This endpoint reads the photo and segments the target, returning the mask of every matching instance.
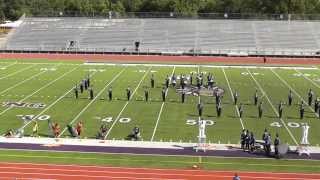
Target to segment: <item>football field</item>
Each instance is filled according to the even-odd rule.
[[[213,143],[234,144],[239,142],[242,129],[247,129],[255,134],[256,139],[260,139],[266,127],[273,137],[278,133],[282,141],[294,145],[299,144],[302,134],[301,125],[306,122],[310,126],[309,140],[312,145],[317,146],[320,142],[320,120],[313,106],[307,106],[308,98],[307,94],[310,88],[314,91],[314,98],[320,95],[320,72],[317,67],[266,67],[244,66],[183,65],[121,64],[92,64],[46,61],[24,61],[3,60],[0,64],[0,97],[1,101],[0,114],[0,133],[4,134],[10,129],[17,130],[23,128],[25,136],[32,135],[33,121],[38,121],[39,127],[39,136],[44,137],[51,136],[48,124],[48,120],[59,123],[61,130],[60,137],[71,137],[66,127],[69,123],[74,126],[80,121],[84,123],[84,129],[81,138],[95,138],[102,124],[106,124],[108,128],[106,139],[124,140],[136,125],[140,128],[143,141],[154,141],[197,142],[198,128],[198,114],[197,105],[200,99],[204,104],[203,118],[207,123],[206,131],[207,141]],[[162,101],[161,91],[165,84],[165,78],[174,74],[178,79],[181,74],[188,76],[193,73],[194,85],[197,73],[204,73],[204,85],[207,81],[206,76],[210,73],[214,76],[215,86],[224,90],[222,101],[222,116],[217,118],[215,98],[210,95],[201,94],[200,96],[186,95],[186,103],[181,103],[181,94],[174,88],[170,86],[167,92],[166,102]],[[94,93],[94,99],[89,100],[89,94],[86,90],[76,99],[74,93],[74,86],[90,74],[91,82]],[[259,101],[263,101],[263,117],[258,119],[258,107],[253,104],[253,97],[257,89],[259,96]],[[283,117],[278,119],[278,105],[280,101],[285,102]],[[299,105],[302,100],[305,104],[305,110],[304,119],[300,120]],[[292,106],[287,106],[288,94],[291,88],[294,97]],[[239,96],[238,105],[233,105],[233,91],[238,91]],[[240,118],[237,110],[239,103],[243,103],[244,111],[243,117]],[[131,90],[131,100],[127,102],[126,90],[129,86]],[[108,100],[108,88],[113,90],[113,101]],[[149,102],[144,101],[144,92],[147,88],[149,92]],[[155,81],[155,88],[151,88],[150,80],[153,73]]]

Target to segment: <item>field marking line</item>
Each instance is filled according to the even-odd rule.
[[[78,169],[66,169],[62,167],[58,168],[54,168],[48,167],[49,168],[41,167],[32,167],[14,166],[10,166],[8,167],[0,167],[0,169],[5,169],[5,171],[12,170],[33,170],[37,171],[37,170],[50,172],[51,171],[63,172],[65,174],[72,172],[89,173],[97,173],[100,175],[104,175],[100,173],[103,173],[107,175],[114,174],[140,175],[144,175],[167,176],[183,176],[204,177],[214,177],[215,175],[214,173],[210,173],[196,174],[184,173],[179,171],[173,172],[164,172],[165,170],[161,172],[152,172],[152,168],[150,171],[146,169],[145,170],[141,169],[136,169],[136,171],[140,171],[141,172],[129,171],[128,169],[116,168],[99,170],[99,168],[93,169],[94,170]]]
[[[4,90],[0,92],[0,94],[2,94],[14,88],[15,88],[20,85],[28,81],[33,79],[38,76],[39,76],[47,71],[40,71],[40,72],[22,81]]]
[[[17,74],[31,68],[37,65],[38,64],[33,64],[35,65],[28,66],[24,68],[14,72],[5,76],[0,78],[0,80],[3,79],[13,76],[16,74]]]
[[[291,88],[293,87],[289,85],[279,74],[272,69],[271,70],[283,83],[297,95],[306,105],[308,103],[299,95],[300,94],[296,92],[294,88]],[[317,113],[318,112],[315,112],[313,108],[310,106],[308,106],[311,111],[315,113],[316,117],[319,117]]]
[[[15,63],[9,63],[11,64],[1,67],[4,68],[8,68],[12,66],[17,64],[17,61],[13,62]]]
[[[92,104],[96,101],[105,90],[108,87],[123,73],[126,69],[127,68],[123,68],[109,83],[108,81],[108,84],[104,86],[94,98],[94,99],[91,100],[77,115],[70,123],[69,121],[69,125],[72,124],[85,112],[91,105]],[[58,137],[58,138],[62,136],[67,129],[67,127],[65,127],[61,132]]]
[[[158,124],[160,120],[161,116],[165,103],[166,102],[162,102],[162,104],[160,110],[158,114],[157,120],[154,128],[152,136],[150,140],[151,141],[153,141],[158,125]],[[176,68],[174,65],[173,70],[170,77],[169,84],[171,83],[171,80]],[[165,97],[167,97],[169,87],[168,89],[167,87]]]
[[[229,68],[242,68],[263,69],[271,69],[269,68],[276,69],[274,68],[281,69],[294,69],[294,68],[307,70],[315,70],[319,68],[312,66],[313,67],[294,66],[266,66],[246,65],[217,65],[203,64],[199,65],[195,64],[171,64],[151,63],[126,63],[101,63],[95,62],[97,63],[92,62],[94,63],[83,63],[83,65],[94,66],[116,66],[121,65],[130,66],[134,66],[161,67],[174,67],[172,66],[181,67],[196,67],[200,66],[208,68],[222,68],[220,67]]]
[[[295,68],[294,69],[295,71],[300,74],[306,79],[312,83],[314,85],[319,88],[320,88],[320,86],[311,79],[308,77],[304,75],[305,74]]]
[[[199,158],[199,156],[197,155],[179,155],[165,154],[153,153],[155,154],[147,153],[142,154],[132,153],[123,153],[103,152],[95,152],[89,151],[87,152],[83,151],[67,150],[69,151],[57,150],[43,150],[27,149],[23,149],[19,148],[13,149],[0,148],[0,150],[5,151],[17,151],[36,152],[41,152],[60,153],[67,153],[88,154],[108,155],[118,155],[137,156],[148,156],[167,157],[175,157],[194,158]],[[244,157],[238,156],[240,157],[234,157],[218,156],[216,155],[212,156],[206,155],[202,155],[202,157],[210,158],[223,159],[245,159],[264,160],[270,160],[270,158],[264,157]],[[312,159],[286,159],[286,161],[305,161],[307,160],[311,162],[317,162],[320,160]],[[2,156],[4,156],[0,154],[0,158]]]
[[[121,110],[116,118],[113,122],[107,133],[104,138],[105,139],[107,139],[108,136],[115,125],[119,119],[123,112],[125,110],[131,99],[137,90],[140,86],[141,84],[144,80],[147,74],[150,72],[151,68],[150,66],[148,70],[149,71],[146,71],[144,75],[140,81],[137,86],[134,90],[129,99],[130,99],[130,100],[126,102],[126,103]]]
[[[163,180],[163,178],[155,178],[149,177],[151,178],[143,177],[135,177],[125,176],[121,176],[113,177],[115,176],[97,175],[92,175],[78,174],[80,175],[74,174],[65,174],[51,173],[47,173],[29,172],[18,172],[18,173],[15,171],[9,171],[5,172],[0,172],[0,174],[6,174],[7,177],[9,173],[14,175],[19,174],[20,176],[23,175],[30,175],[47,176],[51,177],[53,176],[64,177],[62,178],[71,177],[69,178],[74,177],[72,178],[79,177],[93,178],[97,178],[120,179],[139,179],[144,180],[142,179],[148,180],[152,180],[156,179],[159,180]],[[169,180],[186,180],[184,179],[175,179],[169,178]]]
[[[43,86],[37,90],[35,91],[31,94],[30,94],[24,98],[18,101],[19,103],[22,102],[31,97],[40,91],[48,87],[57,81],[64,77],[68,74],[69,74],[78,68],[79,67],[76,67],[70,70],[71,71],[66,72],[59,77]],[[9,107],[1,112],[0,111],[0,115],[4,114],[4,113],[13,108],[12,106],[10,107]]]
[[[260,90],[264,95],[271,106],[275,114],[279,117],[279,115],[276,109],[269,98],[269,97],[265,91],[263,89],[259,83],[258,81],[257,83],[257,81],[252,74],[248,68],[247,70],[251,77],[259,88]],[[299,144],[296,139],[293,135],[289,128],[288,128],[286,124],[282,118],[280,118],[280,120],[287,131],[296,145],[300,145]]]
[[[176,171],[189,173],[191,172],[195,172],[200,173],[198,172],[207,173],[234,173],[234,171],[226,170],[227,171],[219,170],[208,170],[186,169],[174,169],[156,168],[134,167],[122,167],[118,166],[88,165],[66,164],[53,164],[39,163],[17,162],[0,162],[0,167],[2,163],[4,166],[8,165],[12,167],[11,165],[16,166],[31,166],[38,167],[38,166],[42,167],[47,166],[50,168],[54,167],[68,169],[76,169],[80,170],[81,169],[92,168],[105,170],[118,169],[129,171],[135,170],[140,171],[138,170],[147,171],[164,171],[168,172],[171,171],[178,172]],[[259,174],[264,175],[269,174],[286,175],[290,175],[311,176],[320,176],[319,174],[313,173],[308,173],[286,172],[267,172],[261,171],[263,172],[255,171],[245,171],[242,173],[251,174]],[[256,166],[262,165],[265,166],[269,166],[266,164],[250,164],[249,162],[249,165]],[[209,164],[211,163],[216,164],[218,162],[204,162]],[[306,167],[304,166],[296,166],[292,165],[292,167]],[[118,159],[120,160],[127,161],[127,159]],[[194,163],[196,162],[191,162],[185,161],[188,163]],[[223,163],[224,164],[232,164],[231,162],[229,163]],[[174,161],[167,161],[170,162],[176,162]],[[186,162],[184,161],[177,161],[180,162]],[[282,166],[280,165],[273,165],[276,166]],[[242,164],[240,163],[235,163],[238,164]],[[217,164],[223,164],[219,163]]]
[[[75,88],[73,87],[69,90],[67,90],[67,92],[61,96],[48,106],[42,111],[32,119],[25,124],[20,128],[18,129],[23,129],[27,126],[32,122],[37,121],[35,120],[39,117],[53,106],[66,96]],[[94,73],[90,74],[92,76],[97,72],[92,72]]]
[[[166,172],[166,170],[165,169],[161,171],[157,172],[158,171],[153,171],[153,169],[136,169],[136,171],[120,168],[114,168],[110,169],[98,170],[101,168],[92,169],[94,170],[76,169],[62,169],[63,167],[58,168],[54,168],[48,167],[49,168],[39,167],[34,167],[12,166],[8,167],[0,167],[0,169],[5,169],[5,172],[9,170],[12,171],[13,168],[19,171],[16,172],[23,172],[23,170],[45,171],[50,174],[50,171],[63,172],[60,174],[68,174],[71,172],[82,172],[79,175],[84,172],[87,173],[97,173],[100,175],[106,174],[104,175],[119,174],[124,175],[124,174],[128,175],[132,175],[165,176],[178,176],[199,177],[232,177],[233,173],[231,172],[218,172],[214,171],[210,172],[205,171],[201,171],[197,172],[200,174],[195,174],[194,175],[192,171],[186,171],[174,170],[171,172]],[[278,177],[282,174],[274,173],[275,174],[267,173],[246,173],[245,171],[240,173],[243,175],[240,177],[254,177],[251,175],[255,175],[257,179],[258,178],[262,178],[273,179],[277,178],[284,179],[291,179],[293,178],[287,177]],[[313,177],[303,177],[306,179],[311,179],[315,177]],[[296,177],[294,179],[302,179],[297,177]]]
[[[234,101],[234,97],[233,92],[231,86],[229,82],[229,80],[223,67],[222,70],[224,74],[224,76],[227,82],[227,84],[229,88],[230,93],[232,98],[232,102]],[[237,104],[235,104],[235,108],[239,118],[242,128],[243,129],[245,129],[243,121],[241,117],[240,118],[240,114],[239,109]]]

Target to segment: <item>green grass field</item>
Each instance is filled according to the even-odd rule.
[[[194,72],[213,73],[217,86],[224,89],[222,117],[216,118],[215,102],[214,97],[201,96],[201,100],[205,103],[204,108],[204,118],[214,125],[207,125],[207,140],[213,143],[238,143],[242,127],[254,132],[258,140],[266,127],[273,136],[278,132],[282,141],[294,145],[300,142],[301,134],[301,123],[307,122],[310,126],[309,140],[312,145],[318,145],[320,141],[320,134],[317,130],[320,126],[320,120],[313,111],[313,107],[305,107],[306,112],[303,120],[299,120],[299,104],[302,99],[307,102],[307,92],[311,87],[316,95],[320,95],[320,73],[318,69],[282,69],[234,67],[211,67],[155,66],[151,67],[142,65],[132,66],[83,65],[79,63],[44,61],[13,61],[2,60],[0,64],[0,97],[2,104],[0,108],[0,131],[3,135],[8,129],[19,129],[25,125],[20,115],[33,115],[39,124],[39,136],[48,136],[48,123],[46,119],[50,118],[52,122],[59,122],[62,131],[69,124],[75,124],[81,120],[84,124],[83,138],[95,138],[101,124],[107,123],[109,129],[108,139],[124,139],[131,131],[133,127],[140,126],[142,133],[143,141],[168,141],[197,142],[198,127],[194,122],[199,118],[196,106],[198,102],[198,97],[192,96],[187,96],[186,103],[182,104],[180,95],[171,87],[168,91],[167,101],[163,104],[161,98],[161,90],[164,85],[164,79],[173,72],[177,75]],[[80,94],[80,98],[76,100],[74,96],[73,87],[89,73],[96,97],[93,101],[89,101],[87,92]],[[285,106],[283,119],[279,119],[276,114],[279,101],[287,102],[288,90],[293,89],[294,99],[293,107]],[[253,105],[253,96],[256,89],[259,91],[259,95],[264,103],[264,114],[262,119],[258,119],[257,107]],[[241,120],[237,115],[236,107],[233,103],[231,92],[236,90],[239,94],[239,102],[244,103],[244,116]],[[45,108],[13,107],[4,106],[4,102],[44,103]],[[108,87],[112,87],[114,100],[110,102],[106,100]],[[25,135],[31,135],[33,123],[28,123],[25,127]],[[126,100],[126,87],[131,88],[133,94],[130,101]],[[152,72],[155,77],[156,88],[150,88],[150,79]],[[150,91],[148,103],[144,101],[144,91],[147,87]],[[62,137],[70,136],[68,131],[63,131]]]

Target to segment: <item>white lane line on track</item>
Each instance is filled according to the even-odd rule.
[[[13,76],[14,76],[14,75],[29,69],[37,65],[38,64],[33,64],[33,65],[25,67],[25,68],[19,70],[5,76],[0,78],[0,80]]]
[[[213,172],[209,172],[203,171],[202,174],[189,174],[193,171],[187,171],[188,173],[185,171],[171,172],[170,171],[164,172],[165,170],[162,172],[153,171],[153,169],[148,170],[147,168],[145,172],[135,172],[131,170],[125,169],[120,168],[120,169],[115,168],[107,170],[108,169],[100,170],[96,170],[76,169],[72,169],[54,168],[32,167],[23,167],[17,166],[13,167],[11,166],[9,167],[0,167],[0,169],[4,170],[4,172],[15,170],[16,170],[18,174],[20,172],[18,171],[25,172],[20,170],[33,170],[35,171],[33,172],[42,171],[48,171],[44,174],[50,173],[50,171],[55,171],[56,174],[62,171],[61,175],[71,173],[84,172],[89,176],[88,174],[95,173],[104,173],[107,175],[118,174],[125,175],[123,174],[130,175],[149,175],[154,176],[152,175],[159,176],[179,176],[186,177],[184,176],[193,177],[205,177],[210,178],[225,176],[230,177],[232,176],[231,172],[219,172],[222,173],[228,173],[231,175],[216,175],[220,173],[215,171]],[[286,179],[291,179],[293,178],[286,177],[280,178],[282,177],[278,177],[275,175],[283,175],[281,174],[275,173],[277,174],[270,174],[269,176],[265,176],[269,174],[267,174],[260,173],[254,174],[252,173],[257,178],[279,179],[277,178]],[[249,177],[253,178],[252,176],[248,176],[250,173],[244,172],[245,176],[240,176],[243,177]],[[296,177],[292,179],[301,179],[301,176],[300,178]],[[307,179],[311,178],[305,177],[303,178]]]
[[[165,103],[166,102],[162,102],[162,104],[160,110],[158,114],[157,120],[154,128],[152,136],[150,140],[151,141],[153,141],[158,125],[158,124],[160,120],[161,116]],[[173,70],[171,74],[170,79],[169,85],[170,83],[171,85],[171,79],[175,71],[176,67],[174,65]],[[169,89],[166,89],[166,93],[165,95],[167,98],[168,90]]]
[[[277,73],[273,70],[271,68],[271,70],[278,78],[279,79],[284,83],[282,84],[284,84],[296,94],[305,104],[309,104],[299,95],[300,94],[296,92],[294,88],[291,87],[293,86],[291,86]],[[317,112],[315,112],[313,108],[310,106],[308,106],[311,111],[315,113],[316,117],[319,117]]]
[[[53,176],[74,178],[81,178],[85,177],[90,179],[91,178],[116,179],[133,179],[150,180],[163,180],[163,178],[157,178],[149,177],[151,178],[143,177],[144,178],[125,176],[117,176],[119,177],[114,176],[98,175],[91,175],[79,174],[81,175],[73,174],[67,174],[49,173],[41,173],[35,172],[31,173],[27,172],[21,172],[12,171],[8,172],[0,172],[0,174],[6,174],[20,175],[39,176]],[[167,178],[170,180],[185,180],[183,179],[177,179]]]
[[[93,102],[95,102],[98,97],[104,92],[106,88],[110,86],[126,69],[127,68],[123,68],[108,84],[103,87],[103,89],[101,89],[99,93],[81,110],[77,115],[69,124],[73,124],[84,112],[88,109]],[[65,127],[58,137],[61,137],[67,129],[67,127]]]
[[[54,83],[64,77],[68,74],[72,72],[78,68],[79,67],[76,67],[67,72],[62,75],[54,80],[48,83],[44,86],[43,86],[37,90],[35,91],[31,94],[30,94],[24,98],[18,101],[21,102],[22,102],[26,100],[34,95],[40,91],[46,88]],[[4,114],[4,113],[13,108],[14,107],[8,107],[8,108],[4,110],[1,113],[0,111],[0,115]]]
[[[40,116],[48,110],[57,103],[71,92],[74,88],[73,86],[72,88],[67,91],[66,93],[61,96],[48,106],[42,111],[31,120],[29,121],[24,125],[20,128],[18,129],[22,129],[26,127],[32,122],[33,122]],[[90,75],[92,76],[97,72],[94,72]]]
[[[319,88],[320,88],[320,86],[308,77],[306,76],[305,75],[305,74],[295,68],[294,70],[298,73],[302,75],[305,79],[309,81],[314,85]]]
[[[26,165],[37,166],[41,167],[46,166],[62,168],[71,168],[69,167],[81,169],[94,168],[110,170],[111,169],[136,170],[144,170],[161,171],[165,170],[168,172],[172,171],[176,171],[178,170],[184,172],[213,172],[210,170],[206,170],[184,169],[167,169],[155,168],[133,167],[108,166],[87,165],[65,164],[47,164],[43,163],[39,164],[35,163],[30,163],[24,162],[26,163],[4,162],[0,162],[0,165]],[[246,165],[253,166],[260,166],[283,167],[293,167],[297,168],[301,167],[305,167],[305,165],[285,164],[270,164],[260,163],[262,164],[256,163],[249,163]],[[225,162],[215,162],[210,161],[206,162],[202,162],[206,164],[219,165],[243,165],[243,163]],[[297,175],[312,176],[316,175],[320,176],[319,174],[309,173],[277,172],[276,173],[276,174],[287,175]],[[19,157],[50,158],[55,159],[60,157],[54,156],[18,156],[7,154],[8,155],[12,157]],[[161,161],[159,162],[176,163],[183,163],[192,164],[196,162],[186,161]],[[271,172],[259,172],[249,171],[245,173],[251,174],[249,173],[256,174],[268,174]],[[70,158],[81,159],[85,160],[85,159],[89,160],[100,159],[98,158],[94,158],[68,157]],[[135,159],[131,161],[144,162],[150,161],[148,160],[143,160]],[[214,172],[233,172],[231,171],[224,171],[214,170]],[[265,160],[269,159],[270,161],[270,158],[258,158],[261,160]],[[120,161],[129,161],[126,159],[117,159]],[[113,159],[105,159],[108,160],[115,160]],[[314,168],[320,168],[318,166]],[[198,156],[193,156],[196,157]],[[221,157],[224,158],[226,157]]]
[[[230,93],[232,98],[232,102],[234,101],[234,97],[233,92],[231,86],[229,82],[229,80],[223,67],[222,69],[223,73],[226,80],[227,84],[229,88]],[[235,108],[237,113],[243,130],[244,129],[245,129],[243,121],[241,117],[240,118],[240,114],[239,109],[237,104],[236,103]]]
[[[119,119],[123,112],[126,108],[130,101],[129,101],[127,101],[126,104],[125,104],[116,118],[113,122],[107,133],[104,138],[105,139],[107,139],[108,136],[115,125]],[[130,99],[131,101],[131,99],[137,90],[140,86],[143,81],[148,73],[150,72],[151,68],[151,67],[147,70],[149,71],[146,71],[144,75],[133,92],[130,97]]]
[[[259,88],[261,92],[262,92],[264,97],[266,97],[267,100],[271,106],[275,114],[279,117],[279,115],[276,109],[269,98],[269,97],[258,82],[257,81],[249,70],[248,68],[247,70],[251,77]],[[296,145],[299,145],[296,139],[293,135],[289,128],[288,128],[286,124],[281,117],[280,120],[287,131]]]

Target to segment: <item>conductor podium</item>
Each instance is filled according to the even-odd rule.
[[[310,126],[306,123],[304,123],[304,125],[303,123],[301,127],[302,129],[302,137],[299,147],[298,145],[297,151],[300,157],[303,154],[305,154],[309,156],[310,156],[310,148],[308,147],[309,145],[308,137],[309,131]]]
[[[204,120],[199,120],[198,123],[199,127],[199,131],[198,140],[197,146],[194,147],[194,149],[197,153],[200,149],[200,151],[206,152],[206,150],[208,146],[206,143],[206,133],[205,135],[206,121]]]

